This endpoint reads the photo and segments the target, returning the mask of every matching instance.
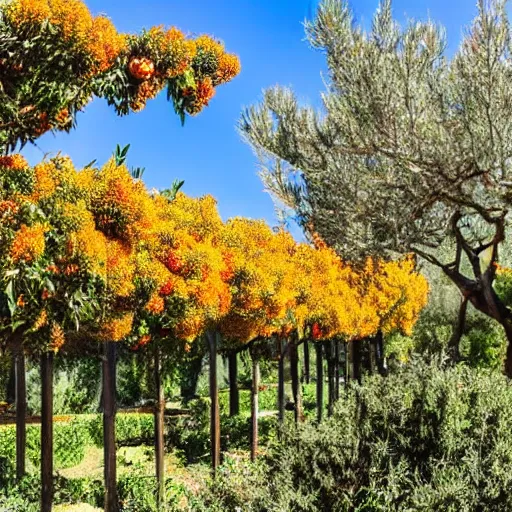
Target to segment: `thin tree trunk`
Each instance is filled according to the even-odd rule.
[[[251,438],[251,462],[256,459],[258,447],[258,396],[260,375],[259,366],[259,362],[256,356],[253,356],[252,363],[252,378],[251,401],[251,421],[252,425]]]
[[[51,512],[52,508],[53,488],[53,361],[54,355],[52,351],[41,355],[41,484],[42,488],[41,495],[41,512]]]
[[[378,331],[376,338],[375,344],[376,354],[377,365],[379,373],[383,376],[387,375],[387,370],[384,355],[384,340],[382,331]]]
[[[339,340],[334,340],[335,358],[335,373],[334,371],[335,387],[334,392],[335,396],[335,400],[339,400],[340,396],[340,382],[339,384],[340,378],[340,344]]]
[[[344,370],[344,378],[345,388],[347,389],[349,384],[350,378],[350,347],[348,342],[344,342],[345,367]]]
[[[332,416],[335,399],[335,384],[334,380],[335,372],[335,368],[333,352],[333,343],[331,339],[325,342],[326,355],[327,363],[328,385],[328,417]]]
[[[116,351],[117,347],[115,342],[105,342],[104,347],[103,370],[102,374],[103,380],[103,426],[104,448],[104,471],[105,489],[104,508],[106,512],[117,512],[118,508],[118,501],[116,479],[116,443],[115,428],[116,406]]]
[[[302,402],[302,398],[300,390],[299,374],[298,367],[299,364],[298,359],[298,348],[295,340],[290,340],[289,349],[291,370],[292,390],[293,397],[294,403],[294,413],[295,423],[301,422],[303,421]]]
[[[26,460],[26,412],[27,408],[26,385],[26,379],[25,356],[22,347],[15,356],[15,387],[16,393],[15,397],[16,407],[16,477],[19,482],[26,473],[25,458]]]
[[[304,347],[303,346],[304,352],[304,382],[307,384],[311,383],[310,382],[310,362],[309,347],[309,343],[307,338],[306,338],[303,343]]]
[[[370,375],[373,375],[375,366],[375,340],[373,337],[368,339],[368,370]]]
[[[210,415],[210,431],[211,453],[211,463],[213,472],[215,473],[220,464],[220,425],[219,402],[217,375],[217,333],[208,330],[207,336],[209,347],[210,397],[211,404]]]
[[[164,455],[164,417],[165,401],[164,392],[161,379],[161,358],[160,347],[155,346],[154,374],[155,378],[155,382],[156,400],[154,416],[155,430],[155,457],[157,484],[157,506],[159,510],[165,505],[165,478]]]
[[[284,389],[285,385],[284,372],[284,361],[286,349],[285,341],[279,339],[279,350],[278,373],[278,412],[279,422],[281,426],[284,424],[285,412],[285,405],[284,401],[285,397]]]
[[[468,299],[467,297],[462,296],[458,315],[457,322],[454,329],[453,334],[448,345],[448,352],[453,362],[458,362],[460,359],[460,341],[464,332],[467,311]]]
[[[323,367],[322,344],[319,340],[315,343],[316,355],[316,395],[317,417],[317,422],[321,423],[323,416],[323,408],[324,382]]]
[[[358,339],[352,341],[353,356],[353,377],[355,381],[356,379],[360,385],[362,382],[361,365],[362,353],[361,347],[362,341]]]
[[[228,355],[229,381],[229,413],[230,417],[237,416],[239,413],[239,392],[237,380],[238,376],[238,365],[237,363],[238,359],[236,351],[231,351]]]

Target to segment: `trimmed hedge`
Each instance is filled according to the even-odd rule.
[[[154,420],[152,414],[116,414],[116,441],[118,446],[151,443],[154,438]],[[89,416],[88,425],[88,429],[90,438],[95,445],[100,447],[103,446],[103,424],[101,415]]]
[[[62,469],[74,466],[80,463],[83,459],[85,452],[85,448],[89,439],[88,429],[85,423],[80,420],[73,420],[70,422],[58,422],[54,423],[54,464],[57,469]],[[0,426],[0,458],[6,459],[11,461],[15,461],[16,429],[14,425]],[[41,446],[40,441],[40,425],[27,425],[27,431],[26,452],[28,460],[35,466],[39,467]]]
[[[63,422],[58,421],[54,422],[54,463],[55,469],[64,469],[78,465],[84,458],[87,445],[92,444],[103,446],[103,428],[101,415],[85,415],[72,417],[71,421]],[[118,445],[142,444],[153,441],[154,436],[154,429],[153,416],[149,414],[117,414],[116,419],[116,433]],[[14,473],[15,459],[16,429],[15,425],[0,426],[0,487],[6,487],[12,480]],[[40,439],[40,426],[28,424],[27,431],[26,452],[28,461],[37,468],[39,467],[41,446]]]

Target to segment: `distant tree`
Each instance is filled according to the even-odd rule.
[[[453,58],[447,59],[444,30],[431,23],[411,22],[403,29],[393,20],[390,0],[383,0],[368,33],[357,26],[345,0],[325,0],[320,4],[315,20],[305,25],[311,46],[325,52],[329,70],[327,90],[322,96],[324,108],[321,113],[300,105],[292,91],[278,87],[266,91],[263,104],[247,109],[240,123],[241,132],[260,155],[263,166],[262,177],[268,189],[277,200],[295,212],[299,223],[316,231],[346,258],[359,258],[364,255],[414,252],[442,270],[461,291],[462,316],[467,302],[502,325],[509,340],[505,366],[506,374],[512,378],[512,312],[498,296],[493,287],[500,244],[504,241],[510,221],[508,213],[512,195],[512,117],[510,113],[512,98],[511,36],[505,0],[478,0],[478,14]],[[450,261],[440,261],[435,251],[444,241],[453,240],[454,250]],[[466,258],[471,272],[464,274],[460,264]]]

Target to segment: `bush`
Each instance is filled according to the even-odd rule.
[[[116,441],[118,446],[149,443],[153,441],[154,437],[154,420],[152,414],[145,414],[132,413],[128,414],[116,414]],[[87,423],[90,437],[93,443],[97,446],[103,446],[103,421],[101,415],[95,415],[90,417]]]
[[[336,406],[334,415],[319,426],[308,424],[287,430],[282,443],[274,448],[266,460],[262,480],[257,474],[243,477],[252,488],[239,506],[242,511],[276,511],[284,510],[310,512],[319,511],[429,511],[436,510],[464,512],[492,510],[505,512],[512,509],[512,389],[507,379],[498,373],[461,366],[444,370],[438,364],[415,361],[405,369],[384,379],[377,376],[367,380],[363,386],[352,385]],[[239,498],[240,488],[235,484],[245,473],[230,473],[215,481],[199,499],[204,510],[228,510]]]
[[[89,440],[89,437],[87,425],[81,420],[73,420],[69,422],[58,422],[54,423],[54,464],[57,469],[62,469],[79,464],[83,460],[85,453],[85,448]],[[16,430],[15,425],[8,425],[6,426],[0,426],[0,458],[10,462],[9,468],[14,468],[15,462]],[[26,454],[28,459],[34,466],[39,467],[40,461],[41,445],[40,440],[41,434],[39,425],[27,425]],[[1,476],[5,478],[6,474]]]

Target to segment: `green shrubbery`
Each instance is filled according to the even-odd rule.
[[[337,405],[334,416],[318,427],[308,424],[287,431],[282,443],[276,446],[263,463],[263,469],[244,465],[224,471],[200,498],[195,510],[233,510],[236,505],[243,511],[390,511],[512,511],[512,389],[508,381],[499,373],[460,366],[444,370],[437,365],[414,362],[405,369],[384,379],[377,377],[368,380],[363,387],[353,386]]]

